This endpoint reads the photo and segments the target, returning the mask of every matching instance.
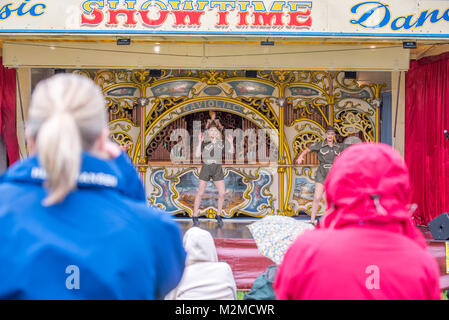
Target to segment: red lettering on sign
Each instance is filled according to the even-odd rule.
[[[81,16],[81,24],[93,25],[97,25],[101,23],[102,22],[104,17],[103,12],[97,9],[93,9],[92,13],[87,16],[83,13]],[[92,19],[88,16],[92,16],[93,15]]]
[[[187,16],[189,19],[189,21],[188,25],[200,25],[200,18],[204,13],[204,11],[172,11],[172,12],[175,17],[175,25],[179,26],[180,25],[187,25],[186,18]]]
[[[254,12],[254,19],[255,17],[254,25],[257,26],[262,25],[261,23],[261,19],[262,17],[264,27],[265,26],[272,26],[272,21],[275,17],[275,21],[274,25],[277,26],[283,26],[282,18],[283,14],[283,12],[272,12],[268,13],[262,12]]]
[[[149,15],[149,10],[141,10],[139,11],[143,24],[144,24],[148,26],[159,26],[163,24],[167,18],[169,11],[164,10],[166,11],[160,10],[159,13],[159,18],[154,20],[149,18],[148,13]]]
[[[238,26],[246,26],[248,25],[247,18],[249,12],[245,11],[240,11],[242,12],[238,12],[239,17],[239,21]]]
[[[138,23],[135,19],[135,14],[136,10],[128,10],[124,9],[114,10],[110,9],[112,10],[109,10],[109,20],[107,24],[110,25],[118,25],[119,23],[118,18],[116,18],[120,15],[126,15],[126,20],[125,24],[128,25],[135,25]]]
[[[311,27],[312,23],[312,17],[310,17],[311,12],[308,8],[305,12],[288,12],[289,16],[290,14],[290,19],[289,26],[298,26],[300,27],[304,26]],[[298,17],[300,17],[304,19],[300,21],[298,21]],[[306,18],[308,19],[303,20]]]
[[[227,19],[228,12],[226,11],[222,12],[218,12],[219,16],[219,22],[216,24],[219,26],[229,26],[229,22],[228,24]]]
[[[172,14],[174,21],[174,26],[201,26],[201,18],[205,13],[205,11],[175,10],[171,11],[165,10],[159,10],[153,15],[151,10],[109,9],[104,8],[103,10],[92,8],[91,12],[86,12],[81,13],[81,25],[97,26],[103,23],[107,26],[117,26],[121,25],[131,27],[141,24],[147,27],[159,27],[167,23],[169,19],[169,14]],[[237,12],[237,27],[253,26],[254,27],[281,27],[286,26],[304,28],[312,26],[311,10],[302,7],[303,11],[287,12],[257,12],[243,11]],[[229,27],[229,11],[219,11],[216,27]]]

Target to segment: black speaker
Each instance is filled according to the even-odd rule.
[[[162,71],[160,70],[155,69],[152,69],[149,71],[149,75],[152,77],[161,77],[162,73]]]
[[[58,74],[66,73],[66,70],[64,69],[54,69],[54,73],[55,75]]]
[[[428,224],[428,226],[431,233],[435,241],[436,240],[448,240],[449,238],[449,215],[448,213],[444,213],[431,220]]]
[[[403,42],[403,48],[406,49],[415,49],[417,48],[417,44],[416,41],[407,41]]]
[[[344,74],[346,79],[351,79],[356,80],[357,78],[357,72],[347,71],[345,71]]]
[[[258,74],[257,70],[246,70],[245,75],[248,78],[257,78],[257,74]]]
[[[131,39],[129,38],[119,38],[118,40],[117,38],[116,44],[119,45],[130,45],[131,43]]]

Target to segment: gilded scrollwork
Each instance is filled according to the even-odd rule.
[[[277,127],[278,125],[278,119],[274,111],[273,112],[272,100],[273,99],[269,98],[247,97],[237,97],[237,100],[242,102],[252,107],[259,112],[264,115],[266,119],[267,119],[271,122]]]
[[[140,85],[145,84],[149,84],[152,79],[152,77],[150,75],[150,71],[148,70],[134,70],[131,74],[131,79],[130,77],[131,82],[133,82]]]
[[[201,71],[199,77],[201,82],[203,82],[207,84],[208,85],[216,85],[224,81],[225,78],[227,78],[227,73],[225,72],[221,72],[214,70],[210,70],[208,71]]]
[[[109,124],[109,129],[110,131],[114,131],[120,129],[126,132],[129,132],[131,130],[132,126],[128,124],[124,124],[116,122]]]
[[[311,132],[305,132],[295,137],[293,144],[294,156],[295,157],[302,151],[311,144],[315,143],[316,142],[323,141],[323,140],[322,136],[318,135],[317,133]]]
[[[132,138],[129,134],[122,132],[114,132],[109,134],[110,139],[115,142],[121,146],[125,146],[126,144],[130,142],[133,143],[133,139]],[[131,157],[132,152],[132,148],[131,147],[128,151],[128,153]]]
[[[92,77],[91,73],[87,70],[83,69],[85,70],[74,70],[72,73],[79,75],[84,76],[90,79],[92,79]]]
[[[288,159],[281,163],[289,165],[299,152],[311,143],[323,140],[325,126],[331,124],[335,126],[340,137],[356,135],[363,141],[375,141],[378,137],[380,111],[378,102],[384,84],[369,83],[360,85],[356,80],[345,79],[345,72],[313,71],[295,71],[281,70],[257,71],[256,75],[248,76],[245,70],[161,70],[155,73],[148,69],[138,70],[79,70],[73,71],[93,79],[99,85],[105,94],[110,120],[111,139],[123,145],[129,141],[135,142],[132,158],[136,164],[145,165],[150,158],[148,151],[155,153],[160,146],[171,146],[166,140],[162,141],[160,137],[179,125],[179,120],[194,111],[177,108],[191,102],[209,100],[226,101],[242,105],[244,110],[228,113],[242,118],[252,126],[268,130],[276,129],[278,137],[282,132],[279,127],[281,122],[278,98],[285,98],[286,102],[283,119],[289,133],[283,135],[284,150],[288,150]],[[253,203],[255,184],[262,176],[258,170],[239,168],[228,168],[227,173],[241,178],[248,187],[242,195],[242,202],[227,214],[228,217],[243,214],[257,216],[268,214],[275,214],[274,202],[281,197],[286,198],[282,214],[293,215],[303,211],[310,212],[310,193],[308,189],[313,183],[317,160],[311,156],[303,168],[278,168],[271,174],[269,183],[260,188],[260,196],[271,199],[259,205]],[[198,175],[198,168],[185,168],[176,170],[166,170],[158,179],[170,181],[165,188],[162,184],[154,194],[149,193],[149,201],[161,207],[164,193],[168,193],[171,202],[164,208],[172,208],[174,213],[178,213],[186,209],[179,203],[180,195],[176,187],[181,183],[181,177],[189,174]],[[306,198],[295,198],[293,191],[297,192],[295,184],[298,178],[304,178]],[[280,179],[280,175],[286,175],[285,184],[287,188],[281,192],[279,188],[279,181],[274,184],[274,176]],[[143,108],[137,104],[137,98],[149,98],[149,103]],[[213,207],[208,207],[204,213],[211,218],[215,213]],[[255,207],[248,211],[244,208],[251,205]],[[144,180],[152,184],[157,180]],[[290,157],[292,150],[294,157]]]
[[[322,97],[304,98],[296,99],[289,97],[287,102],[291,102],[292,108],[293,110],[297,109],[299,112],[299,118],[305,118],[311,116],[318,112],[328,123],[327,116],[327,111],[326,109],[328,105],[326,101]],[[287,126],[294,126],[296,119],[294,119],[291,123],[287,123]]]
[[[286,84],[290,82],[294,79],[294,73],[290,71],[272,71],[271,74],[271,78],[275,83],[280,84]]]
[[[113,115],[120,116],[120,118],[126,118],[126,112],[131,110],[133,109],[135,104],[136,104],[136,99],[130,98],[115,98],[107,97],[106,100],[106,107]]]
[[[94,77],[93,80],[103,89],[104,89],[105,85],[112,84],[114,84],[120,82],[124,75],[123,76],[124,71],[119,71],[119,72],[111,70],[99,70],[94,73]],[[122,74],[119,77],[118,74]]]
[[[147,129],[150,125],[152,123],[158,118],[166,112],[175,106],[187,100],[189,98],[187,97],[154,97],[151,101],[152,107],[147,117],[146,122],[146,127]]]
[[[283,84],[287,84],[295,79],[295,75],[293,71],[283,70],[275,70],[273,71],[258,71],[257,75],[259,78],[267,80],[272,82],[277,85]]]
[[[375,128],[373,122],[372,122],[368,113],[361,112],[358,110],[350,109],[339,112],[336,116],[335,122],[335,126],[338,132],[342,137],[346,137],[352,135],[361,134],[364,141],[374,141],[374,137],[373,133]]]

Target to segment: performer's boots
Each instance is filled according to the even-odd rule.
[[[198,227],[199,225],[199,219],[198,217],[194,217],[193,215],[192,219],[193,223],[193,226]]]
[[[223,221],[222,217],[218,214],[216,214],[216,218],[218,225],[218,226],[220,229],[223,225]]]

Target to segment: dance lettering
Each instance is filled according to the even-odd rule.
[[[158,0],[143,1],[129,0],[122,1],[116,0],[89,0],[82,3],[81,25],[86,26],[97,26],[101,24],[111,27],[134,27],[139,24],[149,28],[156,28],[169,23],[176,27],[191,26],[201,26],[205,23],[201,20],[209,11],[216,10],[215,27],[225,28],[231,26],[231,17],[237,27],[265,27],[311,28],[312,24],[311,10],[312,6],[312,1],[274,1],[268,9],[264,1],[230,0],[200,0],[192,1],[170,0],[166,1]]]
[[[363,2],[356,5],[351,8],[351,13],[359,15],[358,19],[349,20],[351,24],[358,25],[364,28],[373,29],[379,29],[384,27],[390,25],[391,30],[396,31],[402,29],[407,30],[421,27],[428,22],[432,24],[442,21],[449,22],[449,7],[440,14],[440,10],[436,9],[432,11],[428,9],[420,12],[421,13],[415,15],[413,14],[405,16],[393,17],[390,10],[389,5],[375,1],[370,1],[366,2]]]

